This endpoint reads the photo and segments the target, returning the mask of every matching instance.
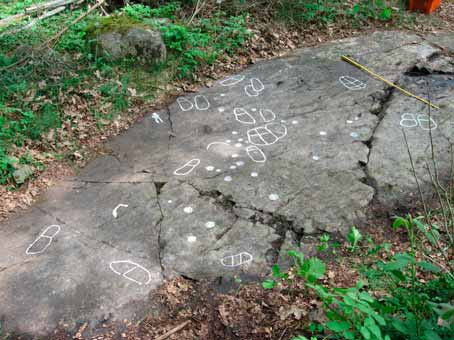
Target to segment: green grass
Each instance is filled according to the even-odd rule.
[[[85,120],[95,120],[97,128],[101,129],[119,115],[125,115],[129,106],[154,100],[156,89],[176,79],[191,78],[199,68],[212,63],[224,54],[233,55],[244,43],[248,35],[243,16],[229,16],[222,12],[218,12],[210,18],[200,20],[189,26],[186,21],[179,19],[181,7],[179,3],[170,3],[156,8],[140,5],[127,6],[108,18],[101,18],[96,12],[70,28],[53,49],[35,48],[51,37],[87,9],[67,11],[38,23],[33,28],[22,31],[18,34],[4,34],[0,36],[0,68],[7,67],[28,56],[27,62],[1,71],[0,78],[0,185],[20,186],[14,179],[14,173],[20,166],[23,154],[39,145],[40,152],[54,152],[58,158],[72,157],[72,151],[77,150],[84,132],[79,130],[79,124]],[[134,60],[124,60],[120,62],[111,62],[93,53],[93,39],[104,30],[125,27],[131,24],[138,24],[160,30],[168,51],[168,58],[164,63],[152,65],[138,63]],[[2,15],[18,13],[34,1],[15,1],[0,7]],[[71,97],[84,107],[80,110],[72,110]],[[38,172],[40,167],[28,157],[29,161]],[[133,97],[130,90],[139,92],[141,96]]]

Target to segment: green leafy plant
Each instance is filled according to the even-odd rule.
[[[350,249],[352,252],[356,250],[358,246],[358,243],[363,237],[359,230],[355,227],[353,227],[355,226],[351,227],[347,235],[347,239],[350,244]]]
[[[393,223],[394,228],[405,228],[410,241],[410,252],[401,252],[389,257],[386,261],[382,260],[364,264],[360,274],[364,277],[357,281],[354,287],[347,288],[325,285],[320,282],[326,271],[326,264],[318,258],[307,258],[301,253],[292,251],[288,254],[296,260],[292,272],[296,278],[303,278],[304,286],[319,298],[328,321],[308,330],[312,335],[311,339],[318,336],[331,339],[399,340],[410,339],[414,340],[449,339],[454,331],[454,307],[452,303],[454,296],[454,281],[451,273],[445,272],[435,263],[417,259],[415,232],[426,226],[420,224],[423,218],[398,218]],[[352,247],[356,248],[361,235],[356,228],[352,228],[347,236]],[[282,273],[279,267],[273,266],[273,279],[283,279],[292,284],[287,273]],[[269,279],[262,284],[266,289],[273,289],[277,283],[273,280]],[[431,278],[425,282],[418,279],[420,274],[430,272]],[[308,339],[304,334],[294,339]],[[434,237],[426,231],[425,236]],[[386,245],[379,248],[385,249]]]

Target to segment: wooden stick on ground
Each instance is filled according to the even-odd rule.
[[[439,107],[433,104],[429,101],[414,94],[410,92],[391,82],[370,70],[356,61],[346,56],[342,56],[341,59],[362,70],[374,77],[384,82],[388,85],[397,89],[405,94],[418,100],[424,103],[437,109],[439,109]]]
[[[178,326],[174,328],[168,332],[156,338],[155,340],[163,340],[167,338],[173,334],[179,331],[185,327],[185,326],[191,322],[191,320],[188,320]]]
[[[98,2],[86,12],[84,13],[83,13],[68,25],[54,36],[45,42],[41,45],[43,47],[50,44],[51,42],[54,46],[56,43],[61,37],[63,35],[68,31],[70,27],[74,25],[80,21],[99,7],[105,3],[105,0],[101,0]]]

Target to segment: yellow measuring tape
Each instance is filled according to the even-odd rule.
[[[341,59],[364,71],[368,73],[374,77],[395,88],[407,95],[412,97],[428,105],[437,109],[439,109],[439,107],[431,103],[431,102],[412,93],[387,80],[379,75],[370,70],[356,61],[346,56],[341,56]]]

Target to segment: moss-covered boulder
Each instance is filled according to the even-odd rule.
[[[164,44],[159,31],[151,27],[138,22],[124,16],[118,17],[107,17],[97,21],[88,26],[87,31],[89,39],[93,42],[93,47],[96,55],[104,57],[109,60],[116,61],[128,58],[136,58],[143,62],[152,64],[163,61],[166,57],[166,48]]]

